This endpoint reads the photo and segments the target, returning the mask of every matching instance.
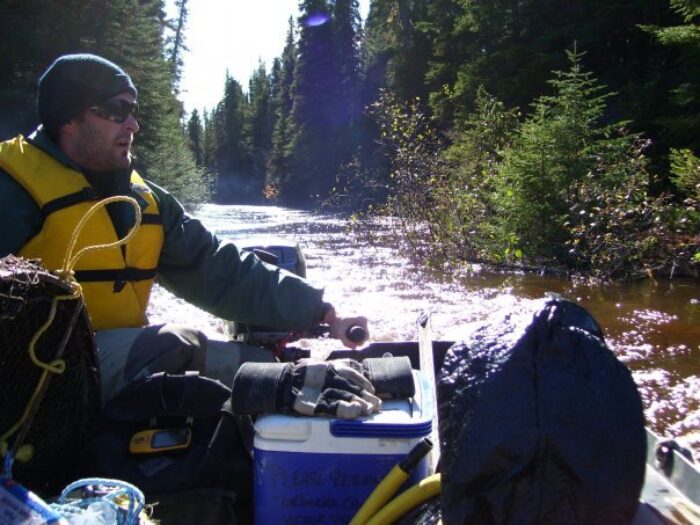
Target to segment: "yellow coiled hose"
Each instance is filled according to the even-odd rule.
[[[352,519],[349,525],[382,525],[391,523],[411,509],[422,503],[440,492],[440,474],[432,475],[410,488],[393,500],[389,502],[396,492],[406,481],[415,467],[433,447],[432,443],[429,438],[425,438],[409,452],[406,458],[393,467],[388,474],[384,477]]]

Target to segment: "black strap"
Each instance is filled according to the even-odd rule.
[[[369,379],[375,389],[375,393],[381,397],[397,399],[414,397],[415,393],[415,386],[410,359],[406,356],[398,356],[394,357],[367,358],[362,361],[365,376]]]
[[[142,214],[142,218],[141,223],[143,225],[162,225],[163,223],[161,216],[158,214]]]
[[[46,203],[41,210],[44,217],[62,209],[84,202],[97,200],[96,194],[93,188],[88,186],[74,193],[62,196]]]
[[[48,202],[41,208],[42,214],[46,217],[52,213],[60,210],[83,202],[96,201],[97,195],[92,187],[86,187],[74,193],[63,196]],[[161,214],[143,213],[141,223],[145,225],[163,225]]]
[[[114,292],[117,293],[123,289],[127,282],[133,282],[153,279],[156,274],[156,268],[148,269],[144,269],[129,267],[122,269],[79,270],[75,270],[75,277],[78,282],[105,282],[114,281]]]

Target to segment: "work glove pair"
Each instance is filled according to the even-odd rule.
[[[364,416],[379,412],[381,405],[381,397],[413,396],[413,386],[410,363],[407,358],[395,363],[383,358],[367,360],[363,363],[348,359],[325,361],[314,359],[303,359],[293,363],[244,363],[239,370],[232,385],[232,407],[236,414],[258,414],[274,412],[312,416],[320,415],[348,419]],[[400,368],[403,378],[399,393],[394,380],[391,393],[382,388],[378,393],[370,378],[377,378],[376,383],[381,387],[386,383],[383,378],[386,369],[393,371]],[[387,363],[394,365],[387,368]]]

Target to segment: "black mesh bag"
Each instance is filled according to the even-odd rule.
[[[55,496],[68,483],[75,480],[80,468],[83,444],[90,418],[99,410],[100,398],[95,339],[82,299],[58,300],[54,320],[35,345],[35,354],[38,361],[49,363],[59,359],[66,363],[63,373],[48,373],[42,387],[38,387],[44,371],[32,361],[28,350],[32,337],[49,317],[53,298],[71,294],[70,286],[34,261],[8,256],[0,260],[0,436],[6,436],[3,449],[32,451],[26,461],[20,460],[24,454],[19,455],[12,470],[13,478],[43,497]],[[30,404],[35,405],[24,426],[8,435],[20,420]],[[34,395],[37,401],[30,403]]]

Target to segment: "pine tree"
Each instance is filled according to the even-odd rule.
[[[270,81],[264,63],[260,62],[258,67],[251,77],[249,82],[247,110],[245,116],[243,135],[243,140],[245,145],[246,155],[249,160],[248,172],[246,176],[250,186],[249,196],[256,200],[260,198],[265,182],[265,170],[272,143],[272,121],[270,95]]]
[[[684,19],[682,24],[665,27],[646,27],[647,31],[654,35],[662,45],[677,52],[677,58],[674,62],[674,67],[663,76],[671,81],[665,87],[665,102],[662,106],[662,110],[656,113],[656,123],[662,128],[666,144],[676,148],[687,148],[700,153],[700,2],[696,0],[670,0],[671,7]]]
[[[286,41],[280,63],[280,71],[277,82],[273,82],[274,89],[273,104],[276,112],[272,138],[272,149],[268,163],[267,170],[266,185],[276,188],[285,183],[292,169],[291,159],[294,131],[292,114],[293,104],[293,90],[294,74],[297,58],[297,48],[295,40],[295,28],[293,18],[290,17]]]
[[[67,0],[63,2],[48,0],[5,0],[0,3],[0,63],[3,73],[0,77],[0,141],[20,133],[29,134],[37,126],[36,101],[37,79],[56,57],[66,53],[82,51],[94,51],[95,31],[100,24],[89,23],[93,14],[99,18],[106,8],[107,0],[89,2],[87,6],[82,0]]]
[[[565,225],[570,219],[570,209],[577,201],[577,187],[589,173],[596,173],[608,186],[620,183],[615,178],[626,174],[600,168],[605,165],[613,166],[630,151],[634,135],[620,135],[616,130],[624,128],[625,122],[602,123],[607,99],[613,95],[581,66],[582,53],[567,52],[571,65],[568,71],[555,73],[555,78],[549,81],[556,93],[551,96],[542,96],[534,103],[532,113],[522,125],[510,146],[505,148],[503,166],[496,184],[496,205],[499,209],[500,225],[504,256],[522,253],[533,260],[539,257],[554,257],[563,260],[567,256],[563,251],[568,235]]]
[[[333,23],[334,52],[335,68],[339,76],[336,88],[338,92],[334,94],[333,104],[331,111],[334,120],[333,124],[339,144],[338,148],[341,161],[347,160],[355,145],[354,129],[360,114],[358,95],[360,67],[359,47],[360,19],[357,0],[335,0],[332,19]]]
[[[197,167],[202,167],[205,165],[204,138],[204,129],[197,109],[194,109],[188,121],[187,128],[187,133],[189,140],[189,146],[193,153]]]
[[[376,0],[371,4],[364,34],[365,81],[363,103],[368,104],[377,99],[379,89],[388,89],[395,93],[402,99],[408,101],[416,97],[423,98],[427,93],[425,87],[425,76],[430,56],[430,40],[422,29],[426,21],[428,0],[413,0],[408,2],[396,0]]]
[[[247,161],[243,144],[243,123],[247,102],[240,84],[227,73],[225,82],[224,97],[217,107],[214,113],[213,124],[216,143],[216,172],[218,177],[216,198],[220,202],[234,202],[238,199],[247,191],[246,184],[242,179]]]
[[[175,7],[177,11],[177,18],[175,22],[174,35],[172,38],[170,49],[168,50],[170,58],[169,58],[172,70],[175,86],[179,86],[182,74],[183,61],[182,58],[183,52],[188,50],[185,44],[185,27],[189,11],[187,6],[188,0],[175,0]]]
[[[282,199],[291,204],[305,204],[325,196],[332,187],[337,167],[330,142],[333,129],[333,117],[328,110],[333,107],[333,95],[337,93],[338,76],[334,61],[332,28],[328,3],[324,0],[303,0],[300,5],[301,15],[299,22],[301,27],[298,46],[298,59],[295,70],[294,85],[293,119],[295,130],[293,152],[294,164],[289,181],[280,188]]]

